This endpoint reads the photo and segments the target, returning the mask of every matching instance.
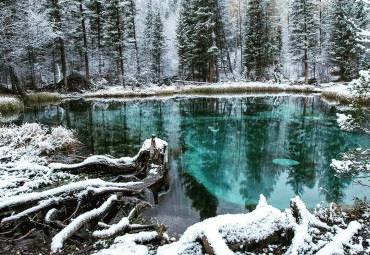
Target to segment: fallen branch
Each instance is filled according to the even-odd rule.
[[[117,196],[113,195],[100,207],[96,209],[94,209],[79,216],[75,219],[66,227],[56,235],[53,237],[51,245],[51,249],[54,253],[62,249],[64,241],[70,237],[77,231],[86,223],[90,221],[95,218],[99,217],[103,214],[112,206],[113,202],[117,200]]]

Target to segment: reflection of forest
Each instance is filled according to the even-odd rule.
[[[175,171],[169,175],[175,178],[170,189],[185,187],[185,196],[191,199],[191,206],[199,212],[202,219],[215,215],[222,201],[226,201],[252,208],[261,193],[268,197],[272,196],[279,179],[286,178],[284,185],[279,190],[286,190],[298,195],[304,194],[306,190],[322,187],[332,192],[326,199],[333,197],[336,201],[342,200],[350,180],[341,180],[335,177],[329,166],[332,158],[337,158],[339,153],[358,146],[369,147],[369,141],[358,135],[342,132],[338,127],[333,109],[321,101],[319,97],[269,96],[271,97],[215,98],[171,99],[167,100],[137,100],[105,102],[76,100],[65,103],[61,106],[53,106],[29,109],[24,116],[24,121],[36,121],[49,125],[62,124],[77,131],[79,138],[86,146],[84,154],[108,154],[114,156],[129,156],[135,154],[144,140],[154,133],[159,137],[169,141],[170,160],[178,162],[170,171]],[[273,164],[275,158],[286,158],[301,162],[298,166],[286,167]],[[182,203],[186,200],[182,199],[167,199],[173,203]],[[177,196],[182,194],[168,192]],[[316,201],[321,198],[311,198]]]

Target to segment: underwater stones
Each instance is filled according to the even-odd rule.
[[[285,166],[295,166],[300,164],[299,162],[291,159],[274,159],[273,162],[275,164]]]

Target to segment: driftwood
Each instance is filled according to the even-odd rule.
[[[151,139],[146,140],[136,157],[115,159],[104,156],[93,156],[81,163],[72,165],[52,164],[48,166],[52,172],[60,171],[76,173],[98,171],[103,171],[120,175],[133,175],[137,181],[127,182],[109,182],[98,179],[93,179],[74,182],[58,187],[43,191],[0,198],[0,216],[2,233],[8,231],[21,222],[28,221],[35,215],[44,219],[42,225],[48,226],[53,230],[63,228],[54,237],[51,244],[51,251],[56,252],[61,250],[66,240],[71,237],[83,226],[87,223],[94,228],[98,226],[105,226],[105,230],[94,231],[93,238],[108,238],[123,232],[152,229],[153,225],[141,225],[129,224],[133,217],[138,211],[151,205],[141,200],[140,196],[145,190],[150,189],[155,193],[161,190],[166,186],[167,168],[167,144],[153,135]],[[131,213],[118,224],[109,225],[109,220],[122,208],[131,210]],[[97,224],[96,219],[100,218],[108,223],[101,222]]]

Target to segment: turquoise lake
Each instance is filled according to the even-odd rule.
[[[354,197],[370,196],[369,190],[357,184],[354,180],[337,178],[330,166],[332,158],[340,159],[339,153],[358,147],[370,148],[370,136],[342,131],[337,124],[336,108],[324,102],[320,96],[277,95],[273,96],[257,95],[253,96],[203,97],[183,97],[164,99],[146,99],[110,101],[94,101],[72,100],[58,106],[36,107],[27,109],[17,122],[37,122],[47,125],[62,125],[76,130],[78,138],[84,144],[81,153],[84,157],[93,154],[108,154],[116,157],[136,155],[144,140],[155,134],[169,143],[169,189],[162,194],[153,209],[145,212],[145,216],[156,217],[170,227],[170,233],[183,232],[188,225],[218,214],[246,212],[255,208],[260,194],[265,195],[269,203],[281,209],[288,208],[290,199],[297,195],[301,196],[308,207],[312,208],[322,201],[329,201],[352,203]]]

